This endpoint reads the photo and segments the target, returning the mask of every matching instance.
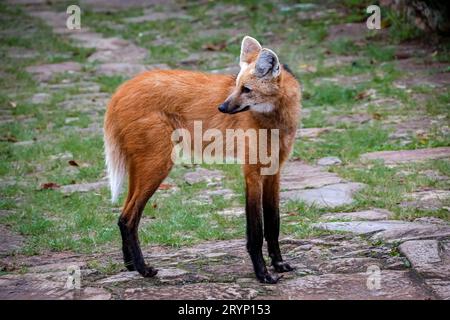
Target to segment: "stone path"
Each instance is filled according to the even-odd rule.
[[[281,190],[282,190],[280,195],[282,200],[298,200],[321,207],[335,207],[352,203],[352,194],[364,187],[364,185],[359,183],[349,182],[343,179],[336,174],[328,172],[319,166],[312,166],[299,161],[291,161],[286,164],[282,173]]]
[[[97,256],[75,255],[68,253],[53,253],[45,256],[29,257],[10,257],[1,261],[5,268],[11,270],[28,267],[25,274],[9,274],[0,277],[0,298],[13,299],[31,299],[35,298],[54,299],[224,299],[433,299],[442,297],[411,275],[407,260],[403,257],[392,255],[393,247],[389,245],[374,246],[362,238],[342,235],[334,235],[308,240],[285,239],[281,240],[281,247],[287,259],[296,267],[296,271],[285,275],[281,282],[275,286],[259,284],[254,278],[251,266],[243,240],[235,240],[203,243],[192,247],[172,249],[157,247],[146,247],[143,252],[146,259],[153,262],[159,269],[158,275],[152,279],[143,279],[135,272],[116,272],[108,276],[100,273],[91,267],[93,261],[101,263],[111,259],[119,262],[120,252],[103,253]],[[69,290],[63,288],[67,279],[67,270],[69,266],[80,267],[82,290]],[[370,270],[375,270],[375,276]]]
[[[88,28],[84,27],[79,30],[69,30],[66,26],[67,13],[63,12],[48,11],[44,10],[29,11],[30,15],[43,19],[53,30],[53,32],[67,37],[81,47],[95,49],[95,52],[89,57],[88,61],[92,62],[109,63],[121,63],[118,65],[122,66],[127,62],[131,68],[137,64],[142,63],[148,54],[147,50],[143,49],[128,41],[118,38],[105,38],[101,35],[95,32],[91,32]]]
[[[229,240],[201,243],[190,247],[174,248],[147,246],[143,248],[145,258],[160,270],[156,278],[143,280],[136,272],[127,272],[116,267],[106,272],[100,268],[112,262],[121,266],[121,252],[104,250],[102,254],[83,255],[66,252],[29,256],[13,253],[21,248],[24,238],[0,224],[0,270],[7,273],[0,275],[0,299],[450,299],[450,227],[448,223],[436,218],[421,218],[410,221],[395,220],[395,214],[383,209],[373,208],[362,211],[325,213],[313,227],[329,234],[309,239],[284,238],[280,243],[286,259],[296,267],[295,272],[287,273],[277,286],[261,285],[255,280],[243,240]],[[168,67],[164,65],[147,65],[148,51],[127,40],[114,37],[105,37],[86,28],[79,32],[68,32],[65,24],[66,14],[50,10],[43,1],[23,1],[28,13],[45,21],[55,33],[83,48],[92,48],[93,52],[88,59],[94,66],[94,70],[88,72],[80,63],[68,62],[32,66],[25,69],[39,81],[44,92],[54,92],[66,88],[77,88],[79,92],[59,104],[62,109],[81,111],[92,119],[94,125],[79,130],[101,134],[101,118],[110,95],[100,92],[100,86],[91,80],[94,75],[123,75],[130,77],[144,70]],[[288,162],[283,171],[281,189],[281,196],[283,203],[293,200],[316,206],[324,210],[353,204],[355,193],[365,188],[363,184],[346,180],[328,169],[341,164],[341,159],[328,157],[320,159],[315,166],[298,160]],[[450,147],[413,150],[373,152],[361,155],[362,164],[378,159],[389,165],[419,162],[423,160],[450,158]],[[199,203],[210,203],[212,196],[220,196],[227,200],[235,197],[233,191],[222,186],[223,172],[196,168],[184,175],[184,182],[189,184],[206,183],[209,188],[193,200]],[[83,0],[84,4],[90,5],[95,11],[115,11],[132,7],[147,7],[167,1],[125,1]],[[449,198],[448,190],[417,190],[402,204],[419,207],[432,199],[432,204],[442,210],[442,203],[436,205],[436,199]],[[331,40],[344,37],[359,41],[365,36],[360,25],[351,23],[331,28],[328,36]],[[175,11],[162,13],[146,10],[143,16],[127,19],[132,23],[165,19],[192,19],[185,12]],[[84,192],[104,188],[107,181],[101,180],[88,183],[67,185],[60,187],[62,193]],[[363,112],[351,115],[330,116],[328,125],[339,123],[367,123],[373,118]],[[331,127],[298,129],[297,138],[320,139],[320,135],[336,129]],[[68,269],[80,268],[82,289],[67,289]],[[325,65],[352,64],[355,57],[337,56],[326,58]],[[194,53],[181,64],[188,65],[213,57],[214,53]],[[366,81],[365,77],[342,77],[327,81],[352,85]],[[218,213],[225,217],[244,217],[244,208],[228,208]],[[47,93],[39,93],[30,100],[34,104],[42,104],[50,98]],[[441,75],[428,80],[439,85],[446,76]],[[51,83],[56,75],[68,77],[58,83]],[[404,128],[397,126],[397,137],[404,133]],[[13,117],[3,116],[1,121],[14,121]],[[66,118],[66,125],[78,120]],[[172,193],[177,191],[176,186],[170,188]],[[397,84],[405,85],[404,79]],[[413,64],[410,60],[403,65]]]
[[[67,14],[64,12],[58,12],[50,11],[45,5],[45,0],[40,7],[32,7],[27,10],[30,15],[44,20],[52,29],[54,33],[66,37],[79,46],[84,48],[95,49],[95,52],[89,56],[88,62],[96,62],[95,73],[99,75],[119,75],[127,77],[131,77],[143,71],[157,68],[167,69],[167,65],[162,64],[156,65],[145,65],[145,60],[148,56],[147,50],[137,46],[129,41],[114,37],[106,38],[84,26],[79,30],[71,30],[67,29],[66,24]],[[26,70],[34,74],[38,80],[47,81],[51,79],[54,74],[59,73],[80,71],[81,65],[71,62],[66,63],[61,63],[31,67]],[[131,8],[134,5],[130,4]]]

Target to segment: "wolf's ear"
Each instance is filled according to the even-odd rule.
[[[280,63],[277,55],[270,49],[265,48],[261,50],[261,51],[255,65],[255,76],[261,77],[270,76],[275,78],[279,76],[281,72]]]
[[[259,42],[255,39],[249,36],[245,36],[243,39],[241,46],[240,63],[240,67],[242,68],[251,62],[251,59],[255,57],[260,52],[262,48]]]

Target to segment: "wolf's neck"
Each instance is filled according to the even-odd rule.
[[[300,94],[293,91],[291,91],[290,94],[287,92],[281,95],[279,100],[277,101],[273,111],[265,113],[252,112],[253,116],[260,126],[264,128],[273,128],[280,129],[281,132],[291,133],[291,132],[296,130],[299,122],[300,108]]]

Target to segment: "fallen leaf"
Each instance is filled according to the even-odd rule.
[[[69,160],[68,163],[69,165],[79,167],[79,164],[74,160]]]
[[[206,44],[202,46],[202,49],[208,51],[221,51],[226,48],[226,42],[222,42],[214,44],[212,43]]]
[[[367,91],[363,91],[359,93],[356,96],[356,100],[362,100],[366,98],[368,96]]]
[[[362,100],[368,98],[374,98],[376,94],[376,91],[374,89],[370,89],[368,90],[364,90],[358,93],[355,98],[357,100]]]
[[[9,135],[5,135],[0,138],[0,141],[9,142],[16,142],[19,140],[13,135],[7,134]]]
[[[379,113],[376,112],[372,114],[372,118],[376,120],[380,120],[382,119],[382,115]]]
[[[41,184],[40,189],[43,190],[52,190],[56,189],[60,187],[61,186],[53,182],[48,182],[46,183]]]
[[[386,19],[384,19],[381,21],[381,25],[382,29],[383,29],[387,28],[391,26],[391,24],[390,20]]]
[[[10,101],[9,103],[10,107],[15,108],[17,107],[17,103],[13,101]]]

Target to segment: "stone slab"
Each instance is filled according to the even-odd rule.
[[[294,279],[277,285],[274,291],[285,293],[281,295],[258,296],[257,299],[278,299],[281,297],[288,300],[419,300],[428,299],[433,298],[420,284],[416,283],[408,276],[408,272],[400,271],[380,270],[379,282],[371,281],[371,273],[337,274],[311,275]]]
[[[431,148],[410,150],[388,151],[384,151],[368,153],[361,155],[361,161],[379,160],[383,160],[385,164],[396,164],[413,162],[431,160],[441,159],[446,158],[450,158],[450,147],[440,147],[436,148]]]
[[[282,191],[280,194],[281,199],[287,201],[285,200],[303,201],[310,205],[315,205],[319,207],[336,207],[344,205],[351,204],[353,201],[352,195],[363,188],[365,184],[357,183],[338,183],[312,189],[298,190]]]
[[[442,299],[450,299],[450,241],[441,241],[434,240],[415,240],[404,242],[399,246],[399,250],[410,262],[413,268],[420,276],[424,278],[426,283],[436,295]]]
[[[33,75],[37,80],[46,82],[52,79],[55,74],[68,72],[72,73],[81,71],[82,67],[80,63],[74,62],[61,62],[63,63],[48,64],[32,66],[27,67],[25,70]]]
[[[429,238],[450,236],[450,227],[446,225],[445,226],[434,224],[414,222],[391,220],[385,220],[383,221],[360,221],[338,222],[324,222],[313,224],[313,227],[322,230],[348,232],[360,235],[370,235],[373,240],[386,240],[405,241],[420,238]]]
[[[222,300],[251,299],[257,295],[256,289],[242,288],[237,284],[231,283],[197,283],[195,284],[188,284],[176,286],[172,286],[140,288],[131,288],[125,290],[124,297],[127,300],[207,300]]]
[[[367,210],[355,212],[347,212],[331,213],[325,214],[321,216],[321,220],[355,220],[353,221],[364,220],[372,221],[381,220],[385,220],[393,217],[393,213],[387,210],[381,209],[370,209],[372,210]]]
[[[306,164],[300,161],[291,161],[286,163],[282,169],[281,178],[281,190],[299,190],[313,188],[317,188],[333,184],[344,182],[344,180],[336,174],[328,172],[323,168]]]

